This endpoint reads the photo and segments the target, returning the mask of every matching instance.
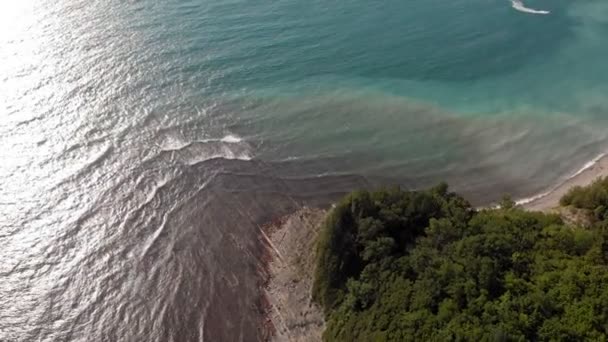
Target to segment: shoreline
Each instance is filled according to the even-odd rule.
[[[578,186],[587,186],[600,177],[608,176],[608,155],[602,154],[584,165],[580,170],[562,182],[556,185],[544,192],[528,198],[518,200],[517,203],[526,210],[533,211],[540,211],[545,212],[557,210],[561,197],[565,194],[572,188]]]
[[[262,267],[263,281],[260,289],[263,297],[262,311],[265,318],[263,323],[264,337],[265,341],[292,341],[305,342],[320,341],[324,330],[325,324],[323,312],[312,300],[311,294],[315,260],[315,242],[328,210],[304,207],[260,227],[260,240],[264,249]],[[602,154],[587,163],[573,175],[544,192],[528,198],[521,199],[516,202],[522,209],[529,211],[551,212],[559,214],[567,220],[566,213],[560,211],[559,202],[562,196],[572,187],[589,185],[599,177],[608,176],[608,155]]]
[[[265,341],[315,342],[321,340],[325,325],[324,315],[321,308],[312,300],[312,286],[315,263],[315,247],[316,239],[326,215],[326,210],[303,207],[261,228],[261,239],[265,249],[264,281],[261,289],[264,305],[263,310],[265,315],[264,326]]]

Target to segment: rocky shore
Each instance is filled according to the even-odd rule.
[[[320,341],[325,325],[323,312],[312,300],[311,294],[315,261],[315,242],[323,221],[327,212],[326,210],[304,207],[291,214],[284,217],[261,228],[261,236],[265,249],[263,273],[263,281],[264,302],[262,306],[267,319],[264,327],[266,339],[270,341],[284,341],[305,342]],[[608,173],[608,157],[598,158],[595,163],[545,193],[520,204],[526,210],[558,213],[567,221],[584,225],[584,218],[579,217],[579,213],[570,208],[559,207],[559,199],[572,187],[588,185],[594,180]]]
[[[271,341],[315,342],[320,341],[324,328],[324,317],[321,309],[312,301],[311,294],[314,268],[315,248],[315,241],[326,213],[326,210],[305,208],[285,217],[262,228],[262,237],[266,246],[266,262],[264,290],[267,319],[266,323],[267,339]]]

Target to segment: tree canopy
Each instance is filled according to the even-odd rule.
[[[584,187],[577,186],[569,190],[560,200],[560,204],[564,206],[571,206],[575,208],[585,210],[588,212],[588,216],[593,218],[597,223],[602,222],[602,225],[608,226],[608,199],[608,177],[598,179],[588,186]]]
[[[465,199],[451,192],[443,184],[427,191],[405,191],[394,189],[371,192],[359,191],[346,196],[328,215],[317,244],[317,260],[313,297],[325,310],[328,325],[323,337],[327,341],[451,341],[606,340],[608,329],[608,248],[608,236],[600,226],[584,229],[564,224],[559,216],[525,211],[508,205],[500,209],[475,211]]]

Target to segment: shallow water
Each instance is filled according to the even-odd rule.
[[[403,1],[331,3],[293,0],[263,3],[240,1],[42,1],[27,0],[0,4],[0,246],[0,341],[145,341],[256,340],[260,338],[259,256],[258,225],[302,205],[325,205],[350,189],[397,183],[414,189],[444,180],[479,204],[491,202],[507,192],[519,198],[531,196],[568,177],[606,149],[608,136],[607,3],[600,1],[524,0],[523,7],[551,14],[524,13],[505,0]]]

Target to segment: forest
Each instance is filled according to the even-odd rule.
[[[572,189],[561,201],[562,205],[587,212],[594,218],[593,225],[584,227],[566,223],[559,215],[524,211],[508,198],[504,199],[499,208],[476,210],[465,199],[449,190],[445,183],[424,191],[405,191],[395,188],[371,192],[359,191],[349,194],[330,211],[318,238],[313,298],[324,309],[327,325],[323,337],[325,341],[571,341],[585,340],[606,341],[608,329],[608,238],[605,228],[608,204],[608,180],[602,179],[587,187]]]

